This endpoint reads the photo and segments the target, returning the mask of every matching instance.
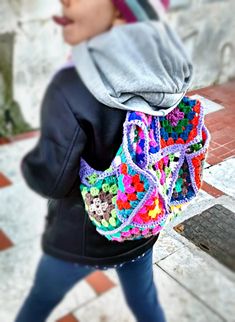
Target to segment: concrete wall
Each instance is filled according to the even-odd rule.
[[[235,0],[172,0],[172,11],[170,14],[170,20],[184,40],[195,66],[195,72],[193,88],[199,88],[214,84],[223,83],[230,79],[235,77],[235,21],[234,17],[235,9]]]
[[[8,72],[12,74],[13,83],[12,90],[12,99],[16,100],[20,106],[20,111],[25,121],[33,128],[37,128],[39,124],[39,109],[41,100],[46,87],[55,70],[65,61],[68,54],[68,48],[63,45],[60,29],[51,20],[51,15],[59,11],[59,0],[1,0],[0,7],[0,34],[12,34],[14,41],[14,49]],[[184,40],[188,50],[193,59],[195,67],[195,74],[192,88],[197,88],[223,82],[235,76],[235,21],[233,17],[235,10],[235,0],[172,0],[172,6],[169,16],[170,20]],[[0,102],[5,100],[1,88],[0,90]],[[0,88],[4,87],[2,77],[0,77]],[[0,127],[1,125],[1,115],[4,113],[0,113]],[[0,75],[2,74],[0,66]]]
[[[5,137],[9,133],[20,133],[25,130],[30,128],[29,127],[22,117],[21,109],[18,103],[14,100],[13,91],[13,75],[12,70],[13,64],[12,64],[14,53],[14,33],[5,33],[0,35],[0,91],[0,137]]]
[[[39,117],[39,110],[42,97],[46,87],[55,70],[61,66],[65,61],[69,49],[62,43],[61,30],[51,21],[51,15],[60,11],[59,0],[1,0],[0,5],[0,35],[8,33],[14,36],[14,49],[11,62],[11,68],[7,71],[12,75],[13,83],[13,96],[20,106],[22,115],[25,121],[33,128],[37,128],[40,124]],[[13,133],[18,133],[13,127]],[[0,125],[2,116],[0,111]],[[0,48],[3,46],[0,41]],[[4,110],[0,107],[1,111]]]

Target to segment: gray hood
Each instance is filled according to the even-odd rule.
[[[82,80],[91,93],[102,103],[113,108],[138,111],[153,115],[166,115],[178,104],[185,94],[188,89],[192,79],[192,65],[186,54],[184,46],[176,34],[166,22],[158,21],[149,21],[117,26],[106,32],[78,45],[73,48],[73,61],[78,72]]]

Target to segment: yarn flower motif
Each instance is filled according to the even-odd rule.
[[[97,215],[102,216],[104,215],[104,213],[108,207],[108,203],[106,202],[102,202],[99,198],[95,198],[94,197],[93,202],[90,206],[89,209],[91,212],[95,212]]]
[[[93,174],[91,175],[88,177],[87,177],[89,184],[94,185],[96,183],[98,175],[97,177],[97,174]]]
[[[166,119],[170,122],[173,127],[177,126],[178,122],[184,118],[184,113],[179,110],[179,108],[176,108],[166,116]]]

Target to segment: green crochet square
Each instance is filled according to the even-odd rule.
[[[161,123],[164,128],[168,126],[170,126],[170,124],[168,120],[166,119],[164,119]]]
[[[181,125],[180,127],[179,123],[175,128],[175,132],[179,133],[177,134],[183,133],[183,129]]]
[[[189,122],[188,119],[184,118],[185,119],[182,119],[178,125],[183,126],[187,126]]]
[[[165,127],[165,129],[168,133],[172,133],[173,131],[173,130],[172,126],[169,125]]]
[[[93,174],[89,176],[88,179],[89,184],[94,185],[96,183],[97,179],[97,174]]]

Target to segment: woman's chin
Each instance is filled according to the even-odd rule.
[[[81,41],[79,37],[70,30],[69,30],[68,26],[63,29],[63,36],[65,43],[67,43],[69,45],[73,46],[79,44]]]

